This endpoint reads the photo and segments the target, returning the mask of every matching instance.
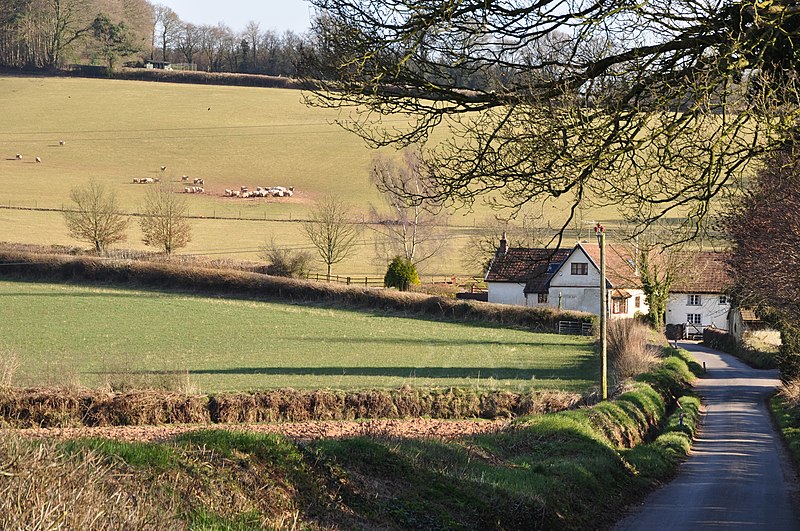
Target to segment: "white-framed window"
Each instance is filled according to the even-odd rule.
[[[614,298],[616,299],[612,299],[612,314],[628,314],[628,299],[618,299]]]
[[[588,275],[588,263],[576,262],[571,264],[571,275]]]
[[[538,293],[538,303],[547,303],[548,301],[548,294],[546,293]]]
[[[699,306],[702,304],[701,299],[701,295],[699,294],[689,294],[688,296],[688,300],[687,304],[691,306]]]
[[[687,314],[687,323],[691,324],[695,324],[699,325],[702,324],[702,314]]]
[[[720,295],[719,298],[719,304],[728,304],[728,299],[727,295]]]

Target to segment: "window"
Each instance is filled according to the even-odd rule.
[[[634,307],[638,309],[639,308],[641,307],[641,298],[640,296],[636,296],[634,299]]]
[[[697,306],[701,305],[701,296],[698,294],[689,294],[688,297],[688,305],[693,306]]]
[[[538,303],[547,303],[548,301],[548,294],[546,293],[539,293],[538,296]]]
[[[622,298],[616,299],[612,299],[612,314],[628,314],[628,299]]]
[[[576,263],[571,263],[571,275],[588,275],[588,263]]]
[[[719,300],[719,304],[728,304],[728,299],[727,295],[720,295]]]
[[[700,314],[687,314],[687,323],[699,325],[702,324],[702,315]]]

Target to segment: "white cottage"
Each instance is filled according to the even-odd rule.
[[[668,302],[665,323],[669,325],[686,325],[686,335],[699,336],[705,327],[712,327],[727,330],[731,307],[728,291],[733,282],[726,263],[728,254],[721,252],[698,251],[690,254],[686,269],[672,285]]]
[[[486,275],[489,302],[529,306],[545,306],[600,314],[599,246],[595,243],[577,243],[573,249],[509,248],[504,236]],[[708,325],[726,330],[730,304],[727,293],[732,281],[726,265],[727,253],[698,251],[689,254],[679,280],[673,283],[665,317],[665,324],[686,325],[687,335],[699,335]],[[630,249],[626,246],[612,243],[606,245],[606,273],[609,314],[611,318],[634,317],[637,313],[646,314],[649,310],[641,284],[641,279]]]
[[[599,314],[600,300],[599,248],[597,244],[579,243],[572,249],[508,248],[504,236],[486,275],[489,302],[529,306],[545,306]],[[647,313],[647,308],[635,269],[634,263],[623,246],[607,245],[607,285],[609,301],[608,305],[611,317],[632,317],[638,312]]]

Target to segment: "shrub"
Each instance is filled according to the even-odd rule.
[[[647,325],[636,319],[615,319],[608,322],[607,329],[608,353],[612,370],[619,380],[633,377],[648,371],[653,367],[658,358],[653,348],[649,346],[647,341],[649,336],[650,330]]]
[[[286,248],[279,247],[273,239],[271,241],[260,248],[259,256],[267,262],[267,266],[265,272],[269,275],[293,278],[303,278],[307,277],[310,271],[313,258],[312,254],[307,251],[298,251]]]
[[[420,282],[416,267],[409,259],[398,256],[389,264],[387,272],[384,278],[384,283],[385,287],[393,287],[403,291],[408,291],[410,285],[415,285],[420,284]]]

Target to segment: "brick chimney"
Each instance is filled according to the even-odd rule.
[[[496,252],[496,256],[505,256],[507,252],[508,248],[508,244],[507,240],[506,231],[503,231],[502,236],[499,243],[499,246]]]

